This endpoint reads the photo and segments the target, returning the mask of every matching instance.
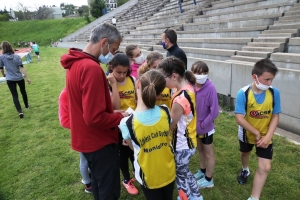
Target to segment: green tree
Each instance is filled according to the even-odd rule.
[[[94,18],[98,18],[102,16],[103,14],[102,15],[102,11],[106,6],[105,1],[103,0],[93,0],[91,3],[90,8],[91,6],[91,14]]]
[[[78,8],[78,12],[79,16],[84,16],[86,13],[89,14],[89,7],[86,5],[82,5],[82,6]]]
[[[5,14],[0,14],[0,21],[9,21],[9,19],[10,17],[8,13],[3,13]]]
[[[118,7],[122,5],[127,2],[129,1],[127,0],[117,0],[117,5]]]

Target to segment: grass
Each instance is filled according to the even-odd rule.
[[[23,41],[29,42],[30,41],[34,41],[41,46],[50,46],[51,40],[58,41],[59,39],[69,35],[87,24],[86,20],[83,18],[64,18],[62,19],[36,20],[21,21],[13,22],[0,22],[1,31],[0,32],[0,43],[4,40],[9,41],[13,45],[14,42]]]
[[[70,148],[70,132],[60,127],[57,112],[57,102],[60,91],[65,87],[65,71],[60,65],[60,56],[68,51],[66,49],[41,47],[41,61],[37,63],[37,58],[33,56],[33,62],[25,66],[32,81],[31,85],[25,84],[31,106],[30,110],[24,110],[24,119],[19,119],[13,104],[10,93],[6,84],[0,84],[1,97],[0,122],[0,144],[1,148],[0,155],[0,200],[6,200],[18,199],[27,200],[58,199],[70,200],[93,199],[92,195],[84,193],[84,187],[81,183],[81,177],[79,171],[79,155]],[[246,185],[237,184],[236,177],[241,167],[238,148],[237,127],[233,116],[226,113],[221,113],[216,121],[217,131],[214,138],[216,161],[216,167],[214,175],[215,187],[211,189],[205,189],[201,190],[205,200],[240,200],[247,199],[251,193],[253,176],[257,166],[257,160],[253,152],[251,156],[250,165],[251,174]],[[261,196],[261,200],[295,200],[300,198],[300,158],[300,146],[295,145],[280,137],[274,135],[274,157],[271,171]],[[145,199],[139,186],[140,195],[130,197],[122,187],[120,199],[135,199],[140,200]],[[196,154],[191,160],[190,168],[194,173],[197,169],[199,161]],[[176,194],[174,189],[174,200]]]

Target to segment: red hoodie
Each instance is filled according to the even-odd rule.
[[[118,125],[123,116],[119,113],[114,113],[109,91],[109,89],[105,74],[95,57],[86,53],[83,53],[81,49],[73,48],[69,49],[69,54],[66,54],[61,57],[61,64],[65,69],[69,69],[67,76],[67,95],[69,99],[69,111],[71,135],[71,144],[73,149],[79,152],[87,153],[96,151],[111,143],[118,143]]]

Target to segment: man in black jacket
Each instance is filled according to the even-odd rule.
[[[177,35],[175,31],[176,30],[171,29],[167,29],[163,32],[162,37],[162,44],[163,48],[167,50],[167,57],[173,56],[179,59],[185,64],[185,68],[187,68],[187,58],[185,53],[182,49],[178,47],[177,42]]]

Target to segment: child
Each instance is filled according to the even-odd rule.
[[[212,177],[215,165],[215,159],[213,145],[213,135],[215,132],[214,125],[214,121],[218,115],[219,111],[217,93],[215,87],[211,81],[207,78],[209,70],[208,66],[203,61],[196,61],[192,66],[191,70],[194,74],[196,79],[195,89],[196,95],[196,102],[197,124],[197,144],[200,163],[200,170],[194,175],[200,188],[210,188],[214,186],[213,178]]]
[[[122,131],[122,135],[129,145],[134,151],[135,158],[134,163],[136,169],[135,174],[136,180],[140,183],[145,196],[147,200],[172,200],[175,176],[175,166],[174,155],[170,146],[169,131],[169,127],[171,120],[169,110],[166,106],[155,106],[156,97],[162,92],[165,87],[166,82],[163,75],[158,70],[150,70],[140,77],[136,84],[137,94],[139,100],[136,109],[132,115],[126,118],[122,119],[119,126]]]
[[[138,70],[138,77],[142,76],[144,73],[152,69],[156,69],[156,67],[161,60],[163,59],[163,55],[161,53],[154,51],[147,55],[146,62],[139,67]],[[167,105],[168,108],[170,108],[171,96],[171,89],[170,89],[166,87],[165,88],[161,94],[156,98],[156,105],[163,105],[163,104]]]
[[[34,51],[38,58],[38,61],[40,61],[39,51],[39,47],[34,41],[33,44],[31,47]]]
[[[132,71],[131,74],[133,77],[137,78],[137,71],[138,69],[145,61],[144,57],[141,51],[138,47],[137,45],[129,45],[128,47],[127,45],[125,52],[129,59],[131,63],[131,65],[130,66]]]
[[[253,184],[252,193],[248,200],[258,200],[266,180],[271,167],[271,163],[273,152],[273,146],[272,139],[279,120],[279,113],[281,112],[280,99],[280,95],[279,90],[270,86],[278,71],[277,67],[267,58],[259,61],[255,64],[252,70],[252,75],[253,83],[246,86],[239,90],[237,94],[235,111],[236,121],[239,125],[238,134],[241,154],[242,168],[237,180],[241,184],[245,184],[250,173],[248,166],[249,158],[252,149],[255,144],[256,154],[258,157],[258,169],[254,177]]]
[[[110,62],[109,66],[109,71],[110,73],[107,78],[109,82],[109,85],[111,93],[111,98],[113,106],[115,110],[127,110],[130,106],[130,108],[135,109],[136,105],[135,78],[130,76],[131,71],[130,68],[130,62],[128,58],[125,54],[121,53],[117,53],[114,57]],[[120,168],[123,175],[124,180],[121,182],[126,189],[129,194],[136,195],[138,194],[138,190],[136,188],[133,183],[135,179],[131,179],[129,171],[128,160],[130,158],[134,169],[133,160],[134,162],[133,152],[126,143],[122,140],[122,134],[119,130],[119,137],[120,159]]]
[[[60,94],[59,99],[59,103],[58,101],[59,107],[59,119],[61,126],[65,128],[70,129],[70,122],[68,104],[68,97],[67,92],[65,87]],[[80,152],[79,151],[80,157],[80,172],[82,176],[82,183],[85,184],[85,192],[88,193],[92,193],[91,179],[89,174],[88,163],[86,159],[82,153]]]
[[[196,141],[196,117],[195,94],[192,84],[195,84],[195,78],[192,72],[186,70],[183,62],[177,58],[173,57],[168,57],[160,62],[157,67],[164,74],[166,81],[166,86],[169,88],[175,88],[176,90],[172,97],[171,104],[171,114],[172,122],[170,128],[172,136],[172,145],[175,151],[176,173],[176,182],[178,191],[182,190],[185,192],[189,199],[202,200],[203,198],[199,191],[198,185],[194,176],[189,169],[189,162],[191,158],[195,153],[197,144]]]

